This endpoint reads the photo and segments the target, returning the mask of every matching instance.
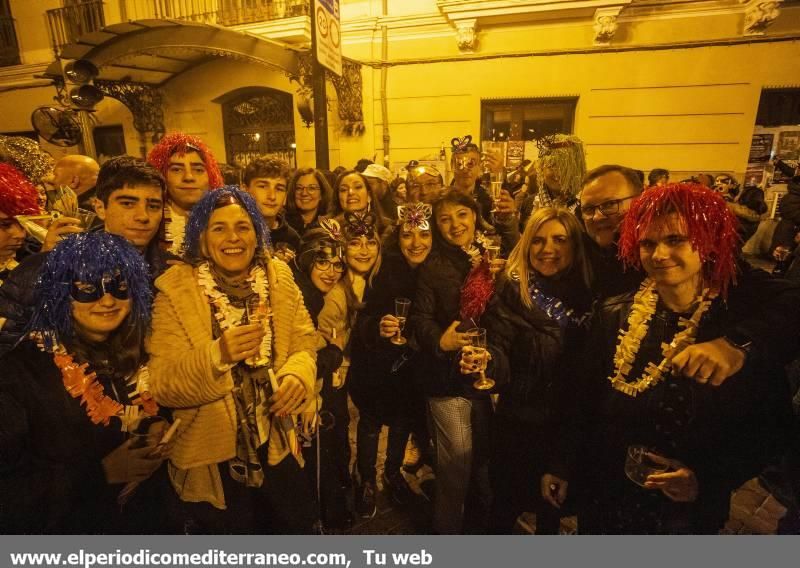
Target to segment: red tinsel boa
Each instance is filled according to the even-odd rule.
[[[480,318],[485,310],[487,305],[495,290],[495,280],[490,272],[488,263],[484,260],[471,271],[464,284],[461,291],[460,312],[461,321],[471,320],[476,323]]]

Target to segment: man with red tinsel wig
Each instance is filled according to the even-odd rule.
[[[164,175],[167,183],[167,200],[164,213],[164,234],[162,240],[170,253],[180,255],[184,237],[185,228],[191,209],[207,191],[221,187],[223,183],[222,175],[213,154],[206,144],[197,137],[181,133],[172,133],[163,137],[150,151],[147,161]]]

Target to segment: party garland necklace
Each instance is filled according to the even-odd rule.
[[[550,318],[556,321],[560,327],[565,328],[571,324],[575,327],[582,327],[589,319],[591,312],[586,312],[580,316],[576,315],[575,310],[566,307],[562,301],[556,297],[545,294],[537,287],[534,275],[529,274],[529,294],[531,298],[542,311]]]
[[[624,332],[620,331],[619,340],[614,357],[615,373],[608,378],[613,388],[633,398],[664,380],[671,372],[671,363],[674,357],[695,342],[700,321],[718,294],[705,289],[697,299],[698,305],[690,318],[679,318],[678,325],[683,329],[675,334],[671,342],[662,344],[663,360],[657,365],[649,361],[641,377],[633,382],[627,382],[627,378],[632,368],[641,345],[648,332],[649,323],[655,313],[658,299],[654,281],[648,277],[634,296],[634,302],[628,318],[628,330]]]
[[[10,272],[14,270],[19,264],[13,256],[4,262],[0,263],[0,273],[6,271]],[[0,277],[0,285],[4,282]]]
[[[61,373],[63,383],[68,393],[74,398],[81,398],[81,402],[88,416],[93,423],[108,426],[112,417],[118,417],[129,414],[130,408],[104,394],[104,388],[97,380],[96,374],[90,370],[87,374],[88,363],[78,364],[62,345],[57,345],[53,352],[54,363]],[[133,406],[142,408],[143,412],[150,417],[158,414],[158,406],[150,393],[146,382],[140,381],[138,387],[139,403]]]
[[[165,239],[169,244],[168,251],[174,254],[180,254],[185,236],[187,218],[183,216],[176,214],[169,205],[166,208],[166,213],[164,221],[164,229]]]
[[[256,264],[251,270],[247,280],[251,289],[259,298],[258,313],[266,318],[265,334],[260,345],[258,354],[246,360],[246,363],[252,367],[261,367],[269,365],[272,352],[272,331],[270,319],[272,314],[269,308],[269,293],[267,276],[264,269],[260,264]],[[228,296],[222,291],[211,273],[208,261],[199,264],[197,271],[198,282],[209,302],[213,307],[214,316],[223,332],[239,324],[233,313]]]

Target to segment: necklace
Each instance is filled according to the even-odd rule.
[[[647,335],[649,324],[656,310],[658,295],[653,281],[648,277],[643,283],[634,297],[634,302],[628,318],[628,330],[624,332],[620,331],[619,340],[614,357],[614,374],[608,378],[613,388],[629,396],[634,397],[661,382],[669,375],[672,359],[687,347],[695,342],[700,321],[718,294],[705,289],[697,299],[697,307],[689,319],[681,317],[677,325],[683,329],[675,334],[671,342],[662,344],[662,361],[657,365],[649,361],[641,377],[633,382],[627,382],[627,378],[633,366],[642,342]]]
[[[176,214],[169,204],[165,207],[164,228],[165,240],[169,245],[167,250],[173,254],[180,255],[185,235],[186,224],[187,218],[181,215]]]
[[[19,264],[13,256],[4,262],[0,263],[0,273],[13,271]],[[0,285],[4,282],[0,277]]]
[[[246,360],[247,364],[252,367],[263,367],[270,364],[272,352],[272,343],[271,312],[269,304],[269,292],[267,276],[263,267],[257,263],[251,270],[247,280],[251,290],[259,297],[257,315],[263,316],[265,323],[265,334],[260,345],[258,354]],[[212,307],[213,314],[223,332],[233,327],[239,323],[233,312],[229,297],[220,288],[211,272],[209,264],[206,260],[197,267],[197,279],[199,285]]]
[[[146,367],[142,368],[139,373],[141,379],[138,384],[138,405],[126,406],[104,394],[104,388],[97,380],[96,374],[88,369],[88,363],[78,364],[62,345],[57,345],[53,351],[53,359],[62,376],[63,383],[68,393],[74,398],[81,398],[81,402],[88,416],[93,423],[108,426],[112,417],[131,417],[137,414],[139,406],[146,415],[155,416],[158,412],[158,408],[143,377],[147,376]]]

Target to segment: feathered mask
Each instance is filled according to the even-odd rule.
[[[339,224],[335,219],[324,217],[319,217],[319,223],[320,227],[326,231],[330,237],[331,240],[338,242],[343,242],[343,236],[341,228]]]
[[[347,238],[366,236],[374,236],[377,219],[374,213],[370,211],[364,212],[347,212],[344,214],[345,224],[345,234]]]
[[[432,208],[429,204],[421,203],[398,206],[398,225],[405,231],[410,231],[416,229],[423,231],[430,231],[430,224],[429,220],[432,215]]]
[[[451,150],[453,154],[465,153],[471,151],[479,151],[477,145],[473,143],[473,138],[471,135],[467,135],[461,138],[455,137],[451,139]]]

